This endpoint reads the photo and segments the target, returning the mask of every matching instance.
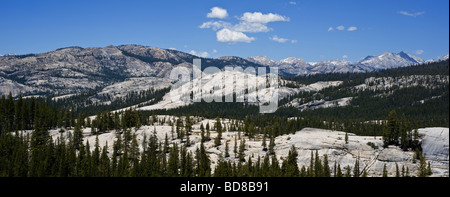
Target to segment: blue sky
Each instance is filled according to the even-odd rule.
[[[232,56],[248,57],[253,56],[265,56],[277,60],[292,56],[310,61],[345,59],[355,61],[368,55],[377,55],[387,51],[396,52],[404,51],[424,59],[434,59],[449,53],[449,0],[384,0],[374,1],[352,0],[327,1],[323,0],[258,0],[194,0],[190,1],[182,0],[148,1],[86,0],[42,0],[38,1],[18,0],[0,0],[0,54],[16,53],[21,54],[45,52],[68,46],[95,47],[103,47],[108,45],[135,44],[165,48],[170,48],[209,57]]]

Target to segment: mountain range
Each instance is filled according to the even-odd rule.
[[[78,47],[67,47],[44,53],[21,55],[8,55],[0,56],[0,95],[4,95],[10,92],[15,96],[20,94],[27,95],[44,95],[53,94],[60,95],[84,92],[91,90],[100,90],[108,86],[135,78],[149,77],[162,78],[168,78],[173,67],[181,66],[191,69],[193,58],[202,58],[202,67],[214,66],[222,69],[226,66],[257,67],[269,67],[278,66],[282,75],[304,75],[320,73],[349,72],[364,72],[406,66],[425,62],[421,59],[402,52],[398,53],[387,52],[378,56],[368,56],[356,62],[352,62],[345,60],[338,60],[314,62],[306,62],[302,59],[291,57],[277,61],[262,56],[244,58],[231,56],[216,58],[203,58],[187,53],[175,50],[137,45],[124,45],[116,46],[82,48]]]
[[[277,61],[276,60],[272,60],[264,56],[250,57],[247,60],[266,66],[275,66],[279,67],[282,73],[286,75],[304,75],[322,73],[335,73],[358,72],[367,72],[379,70],[406,66],[423,63],[425,62],[421,58],[410,55],[402,51],[399,53],[386,52],[380,55],[374,56],[368,56],[356,62],[352,62],[344,59],[331,60],[327,60],[316,62],[306,62],[302,59],[291,57]],[[442,60],[448,59],[448,55],[447,55],[438,60]],[[439,61],[437,60],[430,60],[433,61]]]

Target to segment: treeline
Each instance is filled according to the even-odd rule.
[[[24,99],[21,96],[15,101],[10,93],[7,98],[3,94],[0,100],[0,134],[3,134],[20,130],[31,130],[36,129],[37,119],[39,119],[40,126],[46,129],[61,127],[71,127],[75,125],[76,114],[74,112],[73,108],[57,108],[56,105],[49,103],[42,99],[38,100],[34,98]]]
[[[444,61],[437,62],[418,64],[420,65],[414,65],[389,69],[385,69],[377,71],[372,72],[360,73],[328,73],[324,74],[304,75],[297,76],[291,77],[284,77],[284,79],[293,81],[298,82],[302,84],[311,84],[320,81],[343,81],[349,85],[358,85],[364,83],[366,78],[375,77],[375,78],[382,77],[396,77],[414,75],[449,75],[449,59]]]
[[[389,114],[386,125],[383,129],[383,142],[385,147],[390,145],[394,145],[399,146],[405,151],[409,149],[416,150],[421,150],[419,142],[419,135],[417,125],[413,130],[413,125],[407,120],[404,115],[400,119],[398,118],[395,110],[392,110]]]
[[[358,119],[367,121],[372,120],[383,120],[390,111],[395,109],[399,114],[405,114],[406,118],[412,121],[417,122],[419,127],[441,126],[448,127],[449,121],[449,84],[442,86],[433,88],[415,87],[404,88],[392,91],[388,94],[381,92],[375,92],[368,90],[354,93],[353,98],[350,105],[341,107],[322,108],[311,110],[305,110],[301,112],[295,111],[295,108],[291,109],[278,109],[289,111],[292,115],[303,116],[313,116],[322,117],[323,119],[356,120]],[[323,94],[322,98],[331,98],[334,93],[320,92],[320,94]]]
[[[162,100],[163,96],[170,91],[170,87],[166,88],[158,89],[151,88],[147,90],[129,92],[125,96],[116,98],[108,94],[97,95],[98,90],[96,90],[74,96],[66,98],[58,99],[55,103],[57,107],[69,107],[74,106],[75,111],[78,115],[78,113],[83,113],[89,115],[94,115],[100,111],[110,111],[124,108],[136,105],[143,103],[146,105],[151,105],[156,103]],[[95,103],[91,98],[95,98]]]
[[[189,105],[167,110],[166,109],[154,110],[146,112],[149,115],[153,114],[166,115],[184,116],[188,115],[193,116],[199,116],[207,118],[214,118],[219,117],[237,119],[243,119],[245,116],[255,114],[253,115],[259,114],[259,106],[241,102],[216,102],[214,101],[210,102],[206,102],[202,100],[201,102],[195,102]],[[222,101],[225,100],[223,96]],[[234,96],[235,101],[236,96]]]
[[[234,120],[228,127],[222,127],[220,118],[216,118],[216,123],[212,125],[201,126],[201,143],[194,153],[187,151],[193,122],[188,115],[183,122],[180,117],[175,121],[168,120],[169,124],[177,127],[176,131],[182,144],[169,144],[167,137],[163,142],[159,142],[155,134],[144,138],[141,145],[144,151],[140,151],[136,135],[131,133],[131,128],[149,123],[146,118],[133,109],[126,110],[121,114],[109,112],[102,112],[93,120],[80,116],[76,119],[68,118],[67,124],[74,127],[74,131],[64,135],[64,130],[60,130],[61,134],[55,141],[50,137],[48,129],[58,127],[58,113],[51,113],[55,107],[43,102],[19,99],[15,102],[10,95],[8,99],[2,97],[2,113],[10,111],[2,120],[2,128],[6,128],[0,135],[0,176],[37,177],[125,177],[129,176],[136,177],[176,177],[180,176],[191,177],[208,177],[212,176],[227,177],[271,177],[282,176],[297,177],[366,176],[364,169],[360,169],[358,159],[353,168],[347,166],[342,168],[338,163],[331,169],[326,154],[320,159],[317,152],[311,155],[311,164],[307,166],[297,166],[298,155],[295,147],[291,148],[287,158],[278,160],[274,152],[275,136],[297,131],[308,125],[312,127],[334,127],[339,126],[332,122],[325,123],[319,119],[274,117],[268,116],[247,116],[241,121]],[[213,171],[211,161],[206,151],[203,142],[210,141],[209,130],[215,130],[218,134],[226,130],[241,132],[246,136],[253,139],[258,133],[263,135],[262,146],[267,153],[263,158],[258,157],[255,162],[252,155],[245,156],[245,140],[240,140],[239,149],[236,140],[234,146],[234,160],[230,152],[227,141],[225,152],[220,158]],[[99,134],[105,131],[116,129],[117,140],[111,145],[106,144],[100,148],[98,137],[94,145],[83,141],[82,127],[89,127],[89,123],[92,128],[92,134]],[[403,145],[403,132],[406,128],[404,119],[398,120],[390,113],[387,129],[393,125],[394,130],[401,138],[385,138],[393,141],[400,139],[400,145]],[[17,124],[15,107],[30,105],[29,111],[34,111],[31,122],[25,121],[21,124]],[[423,156],[419,153],[414,156],[420,160],[420,175],[427,176],[431,172],[424,163]],[[32,132],[20,132],[19,125],[28,125]],[[221,138],[219,134],[214,140],[215,147],[221,145]],[[160,122],[153,113],[150,123]],[[113,152],[109,151],[108,146],[112,146]],[[410,144],[415,144],[414,137]],[[33,105],[22,103],[34,103]]]
[[[51,99],[34,99],[36,98],[23,99],[21,96],[15,101],[10,93],[7,98],[3,95],[0,99],[0,135],[10,132],[26,130],[36,130],[36,119],[40,118],[41,126],[47,130],[56,128],[67,129],[74,128],[78,123],[80,127],[92,127],[92,133],[102,133],[108,130],[124,130],[133,127],[138,127],[144,124],[148,124],[148,116],[146,117],[139,111],[133,108],[126,109],[119,113],[117,112],[106,111],[94,113],[95,118],[91,120],[87,113],[81,112],[76,112],[75,107],[58,107],[56,103],[51,101]]]
[[[108,144],[100,148],[97,137],[92,151],[91,143],[77,140],[75,135],[69,134],[67,139],[62,135],[54,142],[45,130],[37,130],[30,135],[17,132],[13,135],[9,133],[0,136],[0,177],[7,177],[367,177],[367,171],[360,166],[359,159],[356,160],[354,166],[342,166],[337,163],[329,163],[327,154],[319,157],[318,152],[311,151],[310,164],[306,166],[297,166],[298,154],[294,145],[290,149],[287,158],[279,160],[275,154],[270,155],[269,151],[262,159],[259,155],[255,162],[250,154],[247,159],[241,159],[246,156],[243,153],[245,146],[240,145],[239,152],[234,158],[226,159],[232,156],[225,154],[220,154],[217,164],[213,171],[211,161],[205,149],[203,140],[194,153],[187,150],[187,143],[179,145],[175,143],[169,145],[166,141],[160,144],[155,134],[151,135],[148,140],[145,136],[142,143],[143,151],[139,152],[139,147],[135,135],[128,130],[122,134],[118,134],[118,140],[114,142],[112,155],[108,150]],[[418,165],[419,169],[417,176],[427,176],[431,175],[430,163],[426,164],[422,155]],[[402,171],[397,165],[396,172],[396,177],[402,177],[415,176],[410,174],[409,168],[402,166]],[[383,178],[388,176],[385,164],[383,171]]]
[[[264,134],[276,136],[293,133],[307,127],[343,131],[359,135],[378,136],[382,136],[383,123],[370,122],[363,119],[344,119],[337,117],[326,116],[322,117],[314,114],[310,116],[300,114],[298,109],[282,107],[272,114],[259,114],[259,106],[249,105],[242,103],[219,103],[215,102],[207,103],[195,103],[191,105],[175,109],[165,110],[142,111],[143,116],[151,116],[152,114],[182,116],[199,116],[207,118],[228,118],[238,120],[245,124],[241,126],[235,126],[236,131],[242,131],[251,136],[255,134]],[[387,116],[384,114],[382,120]]]

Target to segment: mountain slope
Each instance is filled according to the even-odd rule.
[[[6,87],[6,79],[10,85],[12,83],[19,87],[25,86],[30,88],[15,89],[12,93],[16,96],[21,93],[25,95],[36,94],[53,94],[60,95],[87,92],[85,91],[101,89],[112,84],[124,81],[130,78],[143,77],[169,78],[170,72],[174,67],[180,66],[192,69],[192,60],[199,57],[183,52],[152,47],[148,47],[137,45],[122,45],[120,46],[113,46],[89,48],[73,47],[68,47],[45,53],[24,55],[8,55],[0,57],[0,76],[3,80],[1,86]],[[260,65],[238,57],[223,57],[225,58],[214,59],[202,58],[202,67],[215,66],[221,68],[226,66],[259,67]],[[4,94],[8,94],[11,88],[2,88],[0,95]]]

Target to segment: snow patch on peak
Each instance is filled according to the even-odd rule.
[[[450,59],[449,58],[449,54],[448,54],[446,55],[445,55],[438,60],[443,61]]]

